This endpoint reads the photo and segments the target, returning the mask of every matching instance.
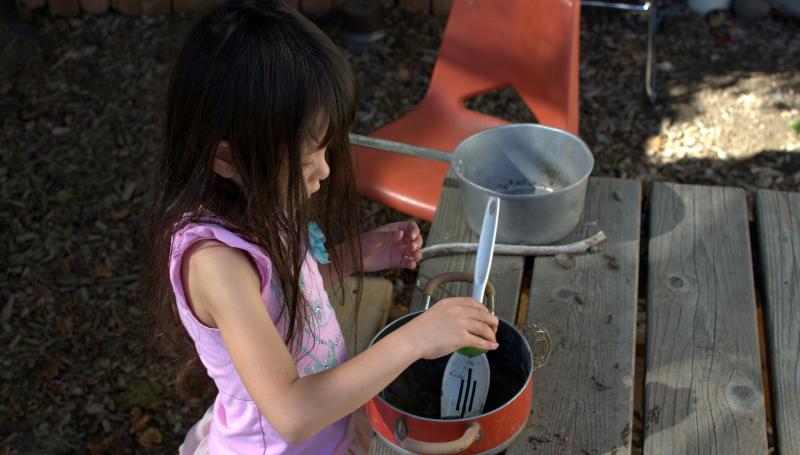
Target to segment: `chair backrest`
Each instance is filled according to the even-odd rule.
[[[542,124],[578,133],[578,103],[580,0],[454,0],[426,98],[431,97],[441,102],[462,104],[467,98],[508,86],[513,87]]]

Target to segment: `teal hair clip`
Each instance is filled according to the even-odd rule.
[[[312,254],[319,264],[326,264],[330,263],[329,253],[327,251],[325,247],[325,236],[319,226],[316,222],[310,222],[308,227],[309,235],[309,243]]]

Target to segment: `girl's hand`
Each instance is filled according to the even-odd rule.
[[[467,297],[454,297],[441,300],[397,331],[404,330],[409,342],[417,345],[420,357],[426,359],[435,359],[451,353],[464,347],[471,347],[488,350],[497,349],[496,333],[499,322],[496,316],[492,315],[486,307],[475,300]]]
[[[422,259],[421,249],[423,242],[419,228],[414,221],[403,221],[390,223],[361,235],[361,243],[363,267],[362,272],[374,272],[397,267],[413,269],[417,266],[417,262]]]

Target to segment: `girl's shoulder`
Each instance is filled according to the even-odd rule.
[[[178,227],[173,235],[170,255],[173,268],[179,269],[184,259],[190,257],[224,262],[240,260],[244,252],[264,282],[268,282],[272,271],[272,263],[264,250],[241,233],[212,217],[197,220],[184,222]],[[200,249],[204,250],[198,257],[197,253]]]
[[[195,220],[185,219],[176,224],[172,239],[173,255],[176,249],[184,252],[199,242],[205,243],[209,241],[249,252],[253,250],[265,255],[262,249],[247,235],[214,215],[207,215]]]
[[[261,284],[265,278],[256,267],[248,254],[240,249],[228,245],[217,240],[210,239],[197,242],[183,254],[180,270],[181,281],[187,304],[191,306],[194,314],[204,325],[214,328],[218,327],[214,317],[223,307],[227,312],[240,305],[228,305],[232,302],[239,304],[249,300],[245,297],[253,296],[252,291],[262,289]],[[258,297],[259,305],[264,304]]]

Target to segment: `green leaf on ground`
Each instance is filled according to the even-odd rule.
[[[157,406],[162,400],[163,390],[161,386],[157,383],[145,381],[138,381],[131,384],[128,389],[121,392],[118,396],[119,401],[131,406],[147,407],[150,408]]]
[[[796,134],[800,135],[800,120],[793,120],[789,122],[789,127],[793,129],[794,130]]]
[[[74,194],[72,190],[68,188],[66,188],[57,192],[55,196],[58,201],[61,202],[67,202],[73,198]]]

